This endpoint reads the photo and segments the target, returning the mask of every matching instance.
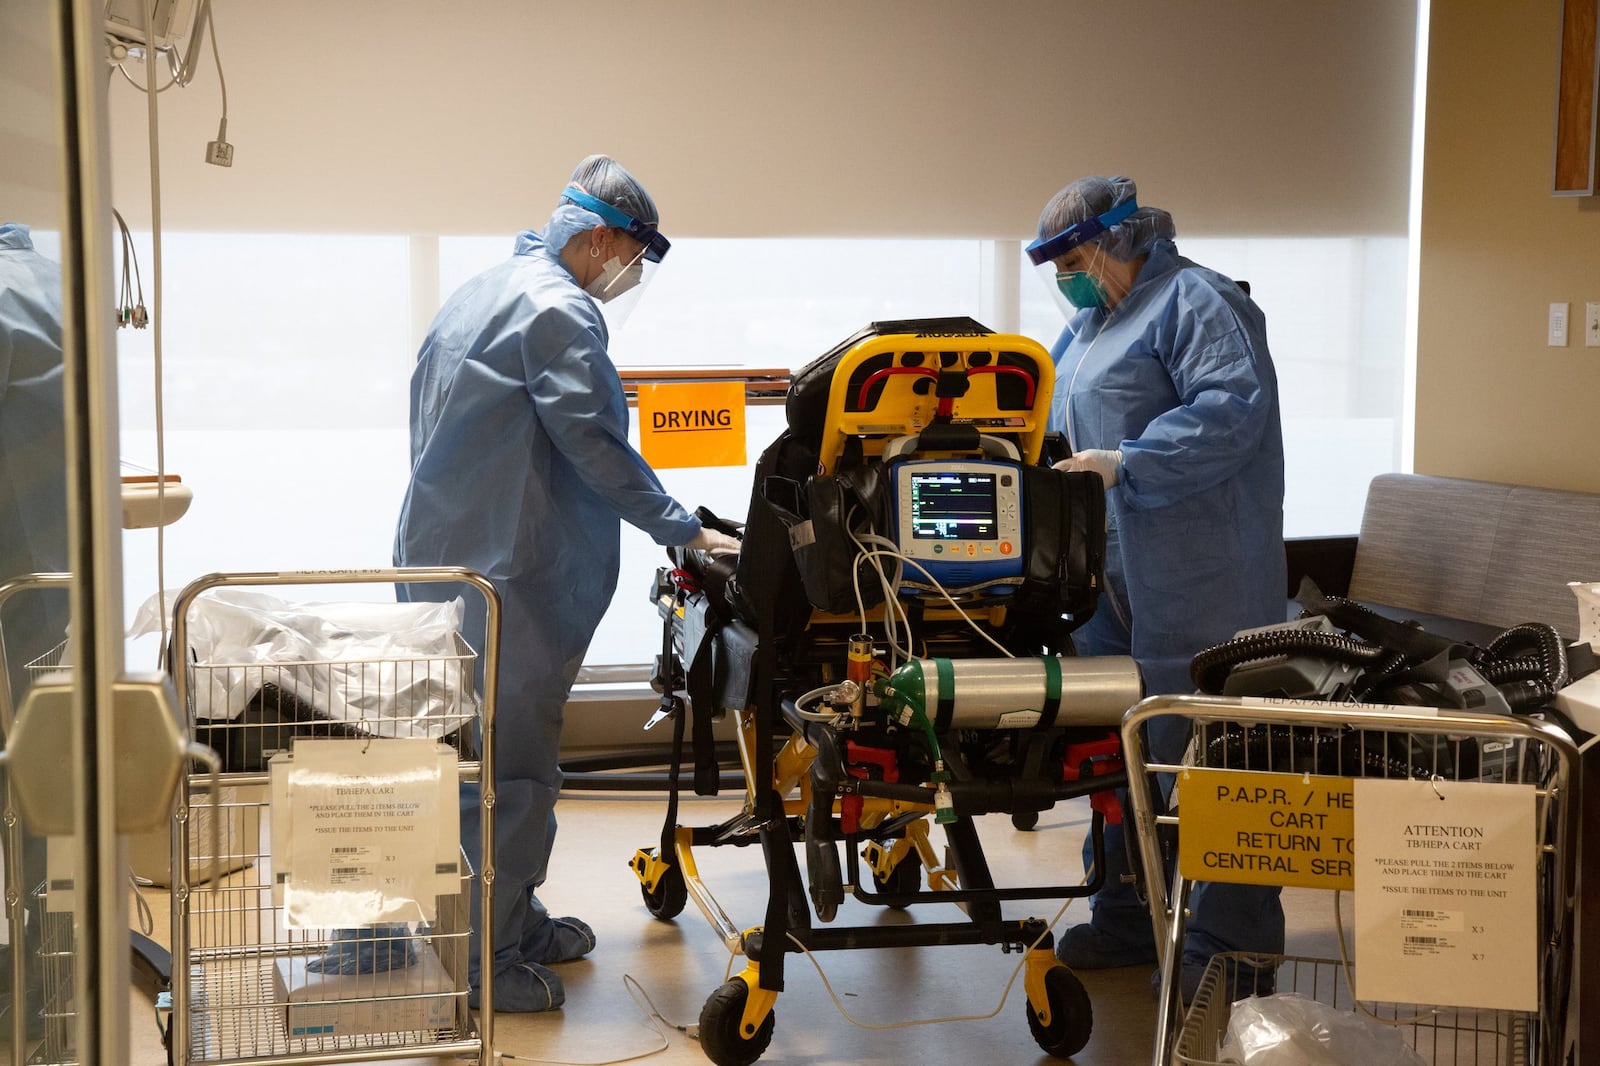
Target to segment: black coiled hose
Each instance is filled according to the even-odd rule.
[[[1301,630],[1280,630],[1246,635],[1202,651],[1191,661],[1191,678],[1200,692],[1213,695],[1220,694],[1228,673],[1237,665],[1287,654],[1309,654],[1357,665],[1376,664],[1390,653],[1385,649],[1342,634]]]
[[[1426,661],[1450,643],[1429,635],[1409,623],[1397,623],[1351,600],[1317,595],[1314,601],[1349,633],[1288,629],[1248,634],[1201,651],[1191,662],[1191,677],[1199,692],[1220,695],[1230,672],[1237,666],[1282,655],[1303,654],[1364,667],[1347,696],[1359,702],[1385,690],[1391,680]],[[1545,623],[1523,623],[1498,634],[1483,650],[1464,645],[1465,655],[1485,680],[1494,685],[1514,710],[1525,710],[1545,703],[1570,680],[1567,646],[1558,631]],[[1396,649],[1364,640],[1356,634],[1364,629],[1406,646]],[[1304,616],[1322,613],[1309,608]]]
[[[1525,623],[1506,630],[1491,641],[1487,649],[1489,660],[1483,671],[1485,678],[1498,685],[1501,680],[1530,680],[1542,682],[1552,693],[1565,687],[1570,678],[1566,643],[1553,627],[1540,623]],[[1519,654],[1526,648],[1530,654]]]
[[[1384,733],[1346,729],[1312,729],[1287,725],[1247,726],[1230,722],[1207,728],[1205,740],[1206,758],[1203,765],[1215,768],[1342,776],[1430,779],[1438,773],[1440,767],[1419,765],[1407,754],[1397,754],[1395,738]]]

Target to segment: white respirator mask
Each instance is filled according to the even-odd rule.
[[[604,304],[639,285],[644,277],[644,248],[639,253],[625,265],[615,254],[602,264],[601,273],[584,286],[587,293]]]

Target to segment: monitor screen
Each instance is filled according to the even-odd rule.
[[[988,472],[946,470],[911,473],[910,481],[911,522],[913,539],[924,540],[992,541],[998,538],[997,491],[996,474]]]

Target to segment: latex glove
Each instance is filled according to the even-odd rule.
[[[708,527],[703,526],[699,534],[684,547],[702,551],[714,556],[732,554],[737,554],[741,548],[741,543],[738,539]]]
[[[1053,465],[1055,469],[1067,471],[1091,471],[1100,475],[1107,490],[1119,483],[1122,455],[1120,450],[1087,449]]]

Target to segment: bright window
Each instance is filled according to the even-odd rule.
[[[164,241],[166,462],[195,492],[191,512],[166,531],[167,584],[174,589],[209,571],[387,567],[407,470],[408,386],[415,355],[414,325],[468,278],[511,253],[511,237],[443,237],[437,243],[438,296],[426,310],[411,307],[413,270],[428,270],[429,242],[400,236],[168,234]],[[1285,530],[1291,535],[1354,532],[1369,478],[1399,465],[1406,247],[1404,238],[1334,239],[1180,240],[1185,255],[1250,283],[1264,310],[1282,388],[1289,480]],[[680,239],[632,317],[613,337],[613,356],[623,370],[681,365],[798,369],[873,320],[968,315],[982,320],[987,245],[978,240],[752,239]],[[662,551],[626,525],[617,596],[591,646],[590,665],[647,663],[658,648],[660,626],[646,597]],[[747,467],[661,471],[662,482],[678,499],[741,521],[747,509],[754,461],[784,427],[781,403],[750,408]],[[151,331],[119,333],[119,377],[124,459],[154,467]],[[125,599],[130,613],[156,590],[154,531],[130,531],[125,538]],[[1021,331],[1049,347],[1060,330],[1061,313],[1026,266],[1021,279]],[[323,598],[386,598],[387,586],[348,585]],[[154,296],[147,235],[138,244],[146,296]]]
[[[410,268],[405,237],[166,233],[163,243],[165,464],[194,492],[189,512],[165,531],[166,583],[173,590],[208,572],[387,567],[407,472],[408,371],[414,356],[407,336]],[[153,329],[118,331],[122,458],[154,470]],[[124,605],[130,617],[157,589],[156,530],[134,530],[124,535]],[[387,585],[345,585],[308,598],[365,600],[390,596]],[[135,235],[146,300],[153,300],[153,269],[148,234]]]

